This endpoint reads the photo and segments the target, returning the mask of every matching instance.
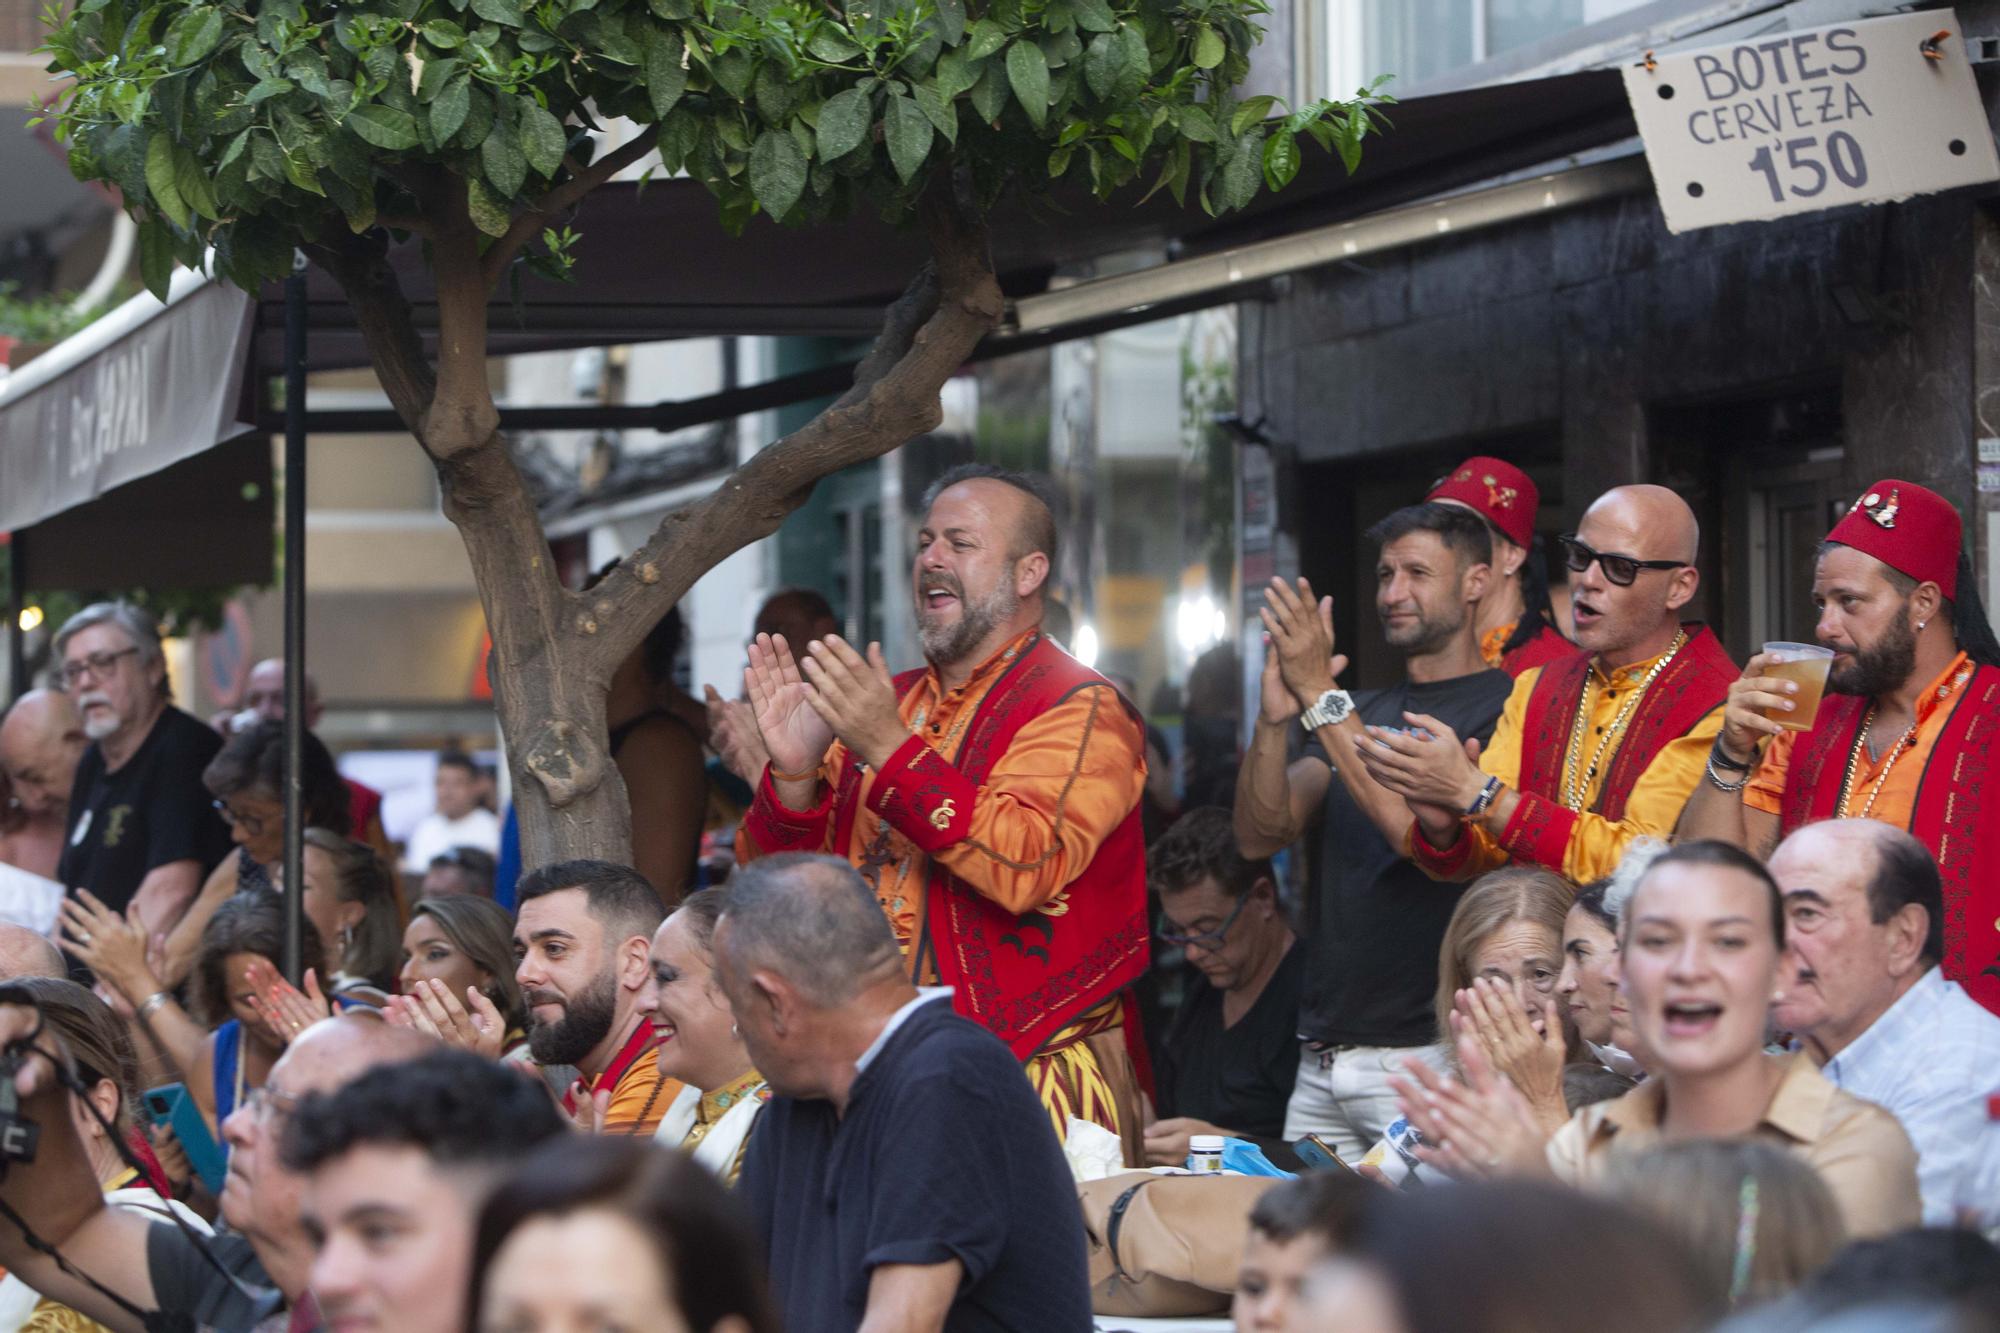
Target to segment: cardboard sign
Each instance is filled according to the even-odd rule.
[[[1847,205],[1890,201],[2000,179],[2000,162],[1955,15],[1951,10],[1930,10],[1747,39],[1740,43],[1675,54],[1625,69],[1625,81],[1668,226],[1675,233],[1714,225],[1782,217]]]

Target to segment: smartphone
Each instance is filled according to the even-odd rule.
[[[226,1159],[209,1130],[198,1106],[184,1084],[176,1082],[147,1090],[142,1097],[153,1125],[171,1128],[193,1168],[211,1194],[219,1197],[224,1184]]]
[[[1352,1173],[1354,1168],[1342,1160],[1335,1151],[1316,1135],[1308,1134],[1292,1144],[1294,1152],[1309,1170],[1338,1168]]]

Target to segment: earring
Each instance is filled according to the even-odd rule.
[[[1919,621],[1916,628],[1920,633],[1926,627],[1927,621]]]
[[[732,1022],[731,1034],[732,1040],[740,1040],[740,1028],[737,1023]]]

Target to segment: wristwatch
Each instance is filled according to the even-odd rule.
[[[1313,704],[1302,713],[1301,726],[1310,733],[1323,726],[1336,725],[1352,714],[1354,710],[1353,700],[1346,690],[1335,688],[1323,692]]]

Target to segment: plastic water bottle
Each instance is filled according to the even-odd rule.
[[[1987,1118],[1972,1165],[1958,1182],[1955,1210],[1959,1224],[1977,1231],[1991,1241],[2000,1245],[2000,1092],[1986,1098]]]
[[[1225,1141],[1224,1136],[1212,1135],[1192,1135],[1189,1141],[1190,1150],[1185,1164],[1190,1172],[1220,1174],[1224,1171],[1223,1160]]]

